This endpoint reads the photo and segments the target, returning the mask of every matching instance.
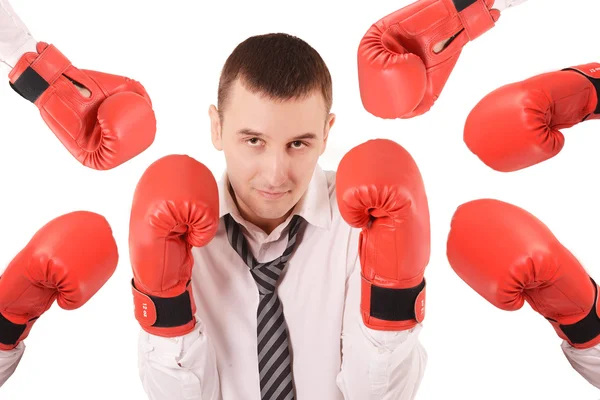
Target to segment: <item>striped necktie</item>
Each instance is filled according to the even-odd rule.
[[[280,257],[269,262],[260,263],[253,256],[239,225],[234,221],[230,214],[226,214],[224,218],[229,241],[231,245],[248,266],[258,288],[260,298],[257,313],[257,350],[258,356],[261,396],[261,400],[295,400],[295,394],[292,372],[292,363],[289,345],[287,326],[284,318],[282,305],[276,293],[276,287],[280,276],[295,247],[298,232],[304,220],[298,215],[294,215],[289,225],[288,242],[284,252]]]

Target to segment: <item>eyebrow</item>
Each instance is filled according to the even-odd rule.
[[[243,128],[237,131],[238,136],[239,135],[248,135],[252,136],[261,137],[268,136],[260,132],[256,131],[255,131],[249,128]],[[291,141],[302,140],[312,140],[317,139],[317,135],[313,133],[309,132],[296,136],[291,139]]]

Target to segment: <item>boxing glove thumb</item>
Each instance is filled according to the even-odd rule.
[[[92,153],[102,158],[101,162],[90,162],[93,168],[101,170],[107,165],[119,165],[143,152],[152,144],[155,138],[156,126],[155,114],[149,100],[136,93],[125,91],[110,95],[98,108],[97,121],[102,134],[93,136],[101,142],[93,147],[104,146],[104,151],[96,151]],[[136,134],[131,135],[134,127]]]
[[[394,26],[387,29],[381,22],[374,25],[370,31],[364,37],[358,52],[358,67],[361,99],[364,107],[367,111],[382,118],[392,119],[412,112],[422,101],[427,89],[427,73],[426,68],[421,58],[405,49],[394,33]],[[385,61],[381,60],[381,54],[386,54]],[[383,91],[382,88],[390,88]]]
[[[509,172],[520,170],[538,164],[555,156],[564,148],[565,138],[561,130],[569,128],[585,120],[600,118],[600,110],[596,88],[600,86],[600,64],[593,63],[538,75],[519,82],[510,83],[499,88],[486,95],[470,112],[465,124],[463,139],[468,148],[485,164],[496,171]]]

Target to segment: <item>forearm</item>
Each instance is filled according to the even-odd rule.
[[[183,336],[172,338],[165,338],[149,334],[142,330],[139,340],[139,372],[143,387],[150,400],[221,400],[221,394],[219,378],[217,368],[215,352],[210,340],[204,333],[202,324],[198,323],[192,332]]]
[[[574,369],[592,385],[599,389],[600,389],[600,345],[598,345],[588,349],[576,349],[564,341],[562,345],[563,352]]]
[[[0,350],[0,387],[10,378],[15,371],[22,357],[25,350],[25,346],[22,341],[15,349],[9,350],[4,351]]]
[[[24,53],[34,51],[37,43],[30,33],[29,30],[21,20],[7,0],[0,0],[0,61],[12,68]]]
[[[344,396],[344,400],[414,400],[422,379],[427,362],[427,353],[419,341],[419,335],[422,328],[422,324],[418,324],[411,330],[386,331],[370,329],[366,326],[360,314],[361,284],[360,264],[356,258],[355,268],[348,281],[342,335],[342,366],[337,378],[337,383]],[[350,261],[354,260],[354,255],[350,255]]]
[[[369,399],[388,400],[411,400],[415,398],[424,374],[427,362],[427,354],[424,348],[418,340],[421,324],[410,330],[395,332],[375,331],[367,328],[358,322],[360,333],[351,337],[344,337],[343,360],[342,367],[337,381],[345,400]]]

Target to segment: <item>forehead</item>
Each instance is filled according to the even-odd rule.
[[[280,136],[295,135],[311,132],[317,134],[323,129],[327,115],[325,101],[320,91],[316,90],[303,97],[283,100],[271,98],[263,93],[250,91],[238,78],[231,87],[231,91],[228,96],[228,103],[223,111],[225,123],[233,125],[228,128],[237,129],[250,129],[267,134]]]

